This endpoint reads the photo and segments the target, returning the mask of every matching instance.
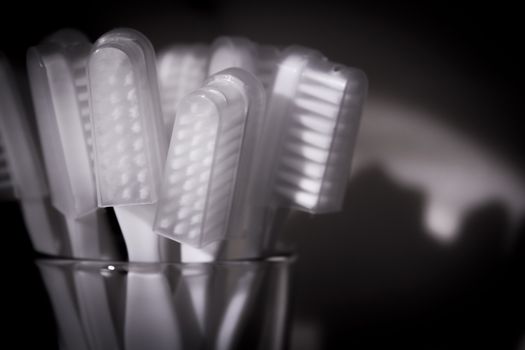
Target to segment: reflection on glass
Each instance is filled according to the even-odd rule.
[[[285,348],[288,330],[288,305],[291,257],[279,257],[260,261],[219,262],[211,264],[106,263],[89,261],[39,260],[38,264],[55,313],[61,349],[140,349],[252,349],[277,350]]]

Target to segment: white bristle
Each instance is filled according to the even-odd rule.
[[[270,103],[272,112],[270,118],[282,118],[280,142],[276,149],[279,154],[274,175],[273,185],[278,196],[290,206],[316,213],[338,210],[342,204],[351,158],[352,151],[366,89],[366,77],[359,71],[340,66],[335,66],[320,56],[317,52],[299,48],[291,48],[284,54],[274,89],[275,97]]]
[[[314,99],[310,98],[300,97],[295,100],[295,105],[300,108],[304,111],[307,111],[317,115],[317,116],[324,117],[329,119],[333,119],[334,123],[338,115],[339,110],[339,106],[335,104],[329,103],[319,99]]]
[[[254,103],[254,113],[262,113],[256,106],[255,98],[262,101],[263,97],[253,97],[254,92],[248,93],[245,86],[258,84],[253,76],[237,69],[232,69],[218,74],[209,79],[204,87],[184,98],[179,105],[165,171],[163,186],[157,212],[155,228],[158,232],[178,241],[199,247],[223,238],[228,228],[234,198],[237,192],[243,191],[245,179],[237,177],[250,169],[252,159],[242,155],[244,138],[254,132],[254,116],[248,114],[249,103]],[[259,83],[256,87],[262,93],[262,87]]]
[[[1,131],[0,134],[0,199],[6,198],[10,198],[12,195],[11,191],[13,188],[13,184],[10,177],[10,173],[8,167],[8,161],[6,151],[3,145],[4,140],[2,138]]]
[[[319,118],[314,114],[310,114],[298,113],[295,122],[299,125],[306,130],[310,130],[317,131],[323,133],[329,133],[333,131],[334,127],[334,123],[329,120]]]
[[[303,73],[303,78],[305,83],[308,84],[309,83],[320,84],[320,87],[324,87],[335,92],[344,91],[348,82],[346,80],[343,76],[335,73],[332,67],[329,67],[330,71],[313,69],[306,69]]]
[[[78,70],[74,77],[77,95],[78,106],[84,133],[84,138],[87,150],[91,165],[91,173],[94,178],[94,171],[93,169],[94,165],[93,161],[94,157],[93,140],[90,111],[89,100],[89,90],[87,74],[86,58],[83,58],[78,60],[77,64],[82,63],[84,68]]]
[[[158,64],[158,74],[161,94],[164,122],[169,132],[171,132],[175,117],[176,107],[182,98],[200,87],[207,75],[208,65],[208,48],[201,45],[195,45],[191,46],[175,46],[165,51],[159,55]]]

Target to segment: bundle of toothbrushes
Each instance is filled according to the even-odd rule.
[[[245,38],[220,37],[210,45],[175,45],[156,55],[151,43],[143,34],[130,29],[117,29],[104,34],[93,44],[82,33],[69,29],[56,32],[28,50],[27,68],[35,114],[32,118],[18,96],[16,82],[4,58],[0,57],[0,144],[6,159],[7,179],[1,186],[12,188],[20,203],[34,247],[41,253],[80,259],[149,262],[173,261],[190,262],[263,258],[275,254],[276,212],[285,208],[316,214],[335,212],[341,209],[367,87],[366,77],[360,70],[331,62],[318,51],[298,46],[283,48],[257,44]],[[111,224],[115,217],[119,226]]]

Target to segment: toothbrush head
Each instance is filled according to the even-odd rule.
[[[258,125],[264,112],[264,89],[258,80],[251,74],[238,68],[232,68],[218,73],[207,80],[202,88],[183,98],[178,108],[166,164],[161,195],[157,210],[154,227],[155,231],[169,238],[197,247],[201,247],[226,237],[232,217],[241,212],[249,192],[249,185],[248,181],[251,177],[254,147]]]
[[[176,107],[182,98],[200,87],[207,76],[209,56],[209,48],[204,45],[188,45],[186,46],[173,46],[160,53],[158,59],[158,73],[162,103],[163,114],[166,127],[170,135],[173,128]]]
[[[343,202],[350,165],[363,105],[367,90],[367,79],[362,71],[330,62],[318,52],[300,47],[291,47],[284,52],[275,80],[267,115],[269,123],[273,123],[267,132],[280,134],[280,140],[276,140],[278,147],[276,151],[278,155],[273,172],[273,189],[279,203],[284,203],[288,206],[313,213],[326,213],[340,210]]]
[[[48,195],[48,188],[38,148],[35,142],[35,136],[32,132],[31,126],[16,87],[14,76],[4,56],[0,52],[0,136],[2,151],[2,187],[13,187],[16,199],[40,199]]]
[[[98,194],[98,203],[100,207],[111,206],[150,204],[157,201],[158,193],[167,146],[165,134],[162,130],[162,114],[157,80],[155,56],[152,45],[146,37],[136,31],[128,29],[117,29],[107,33],[97,40],[90,55],[88,67],[95,152],[95,169]]]
[[[83,34],[74,30],[66,29],[57,32],[47,38],[39,45],[28,50],[27,63],[32,93],[45,161],[46,169],[50,183],[52,203],[61,212],[68,217],[78,218],[93,212],[97,208],[93,166],[93,149],[89,108],[86,63],[91,44]]]
[[[235,67],[243,69],[253,74],[260,80],[267,92],[273,81],[277,66],[279,51],[276,47],[270,46],[259,45],[245,38],[239,37],[218,37],[212,45],[209,67],[209,75],[211,75],[228,68]]]

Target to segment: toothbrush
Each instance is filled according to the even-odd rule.
[[[255,293],[258,289],[262,280],[262,272],[258,267],[248,270],[241,268],[238,270],[234,268],[230,271],[222,271],[223,276],[218,281],[217,285],[218,287],[214,297],[213,309],[208,320],[211,338],[213,342],[213,349],[218,350],[224,350],[235,349],[238,342],[241,331],[247,316],[247,310],[250,310],[255,298]]]
[[[227,242],[217,242],[224,240],[230,233],[242,233],[235,226],[246,213],[246,204],[253,200],[248,187],[253,161],[253,146],[258,126],[264,113],[265,96],[263,87],[255,77],[246,71],[236,68],[232,68],[213,75],[204,83],[203,87],[183,98],[179,104],[166,164],[161,193],[154,225],[156,232],[183,243],[182,254],[190,246],[203,247],[215,259],[221,255],[220,251]],[[211,276],[197,279],[187,279],[193,304],[202,332],[206,334],[206,321],[211,304],[208,287]],[[230,312],[229,321],[236,330],[235,312],[240,312],[247,299],[243,297]]]
[[[20,202],[22,212],[31,241],[35,250],[50,255],[62,255],[67,254],[67,247],[63,240],[63,222],[60,216],[49,203],[48,189],[42,163],[27,116],[15,86],[15,82],[6,60],[0,53],[0,132],[4,162],[2,163],[3,173],[8,175],[10,182],[3,186],[13,187],[15,196]]]
[[[86,333],[79,314],[75,291],[69,279],[69,266],[56,265],[42,260],[38,264],[41,275],[52,304],[57,325],[60,334],[59,343],[60,349],[70,349],[87,350],[91,349],[89,345],[88,336]]]
[[[153,233],[153,216],[159,191],[159,184],[166,151],[166,142],[162,128],[162,115],[156,75],[154,50],[150,42],[142,34],[130,29],[116,29],[105,34],[97,40],[90,55],[88,72],[90,89],[95,152],[95,169],[99,206],[113,206],[126,242],[130,262],[134,263],[163,261],[165,250],[179,249],[175,243]],[[180,348],[181,338],[178,322],[170,306],[172,301],[169,284],[162,273],[162,267],[131,265],[127,278],[127,285],[124,345],[126,349],[141,349],[150,348],[161,349]],[[145,334],[156,334],[145,339]]]
[[[157,63],[164,122],[169,137],[172,130],[175,117],[175,110],[179,102],[182,98],[200,87],[207,76],[209,56],[209,50],[208,46],[196,44],[197,45],[176,45],[162,51],[158,56]]]
[[[330,62],[317,51],[299,47],[290,47],[284,52],[277,72],[268,106],[263,135],[258,150],[261,177],[268,180],[266,185],[269,189],[267,199],[268,205],[285,206],[313,213],[326,213],[340,210],[343,202],[349,169],[364,100],[366,96],[367,86],[366,77],[362,71]]]
[[[213,242],[225,239],[228,234],[232,232],[230,225],[231,218],[240,214],[245,204],[245,198],[248,194],[247,187],[253,160],[253,141],[256,137],[257,127],[264,113],[264,91],[262,86],[254,76],[243,70],[234,68],[219,73],[209,78],[202,88],[185,97],[180,103],[171,140],[154,228],[156,232],[183,243],[199,248]]]
[[[46,39],[39,45],[28,50],[27,61],[30,82],[47,174],[50,182],[52,204],[64,215],[74,258],[104,259],[118,260],[121,256],[115,246],[117,242],[110,240],[114,236],[104,212],[97,208],[92,158],[92,139],[90,127],[86,67],[86,61],[91,45],[83,35],[75,30],[66,29],[57,32]]]
[[[258,256],[266,254],[274,249],[276,229],[279,225],[279,208],[302,210],[313,214],[333,212],[341,209],[355,141],[367,88],[366,76],[360,70],[333,63],[316,50],[293,46],[280,53],[275,65],[275,75],[269,88],[267,109],[254,157],[259,160],[255,165],[257,177],[252,186],[259,191],[255,197],[260,199],[247,227],[252,227],[257,234],[248,239],[232,241],[229,256],[237,256],[241,251],[244,256]]]
[[[266,67],[275,67],[266,70],[266,88],[269,92],[268,106],[260,138],[257,142],[255,158],[259,160],[255,165],[257,177],[250,186],[255,192],[254,198],[261,198],[244,227],[252,229],[255,234],[245,239],[232,240],[223,246],[229,250],[226,256],[263,256],[266,249],[271,249],[275,233],[272,227],[276,222],[277,207],[297,208],[315,213],[337,211],[341,206],[362,106],[366,93],[366,78],[361,71],[332,64],[315,51],[293,47],[283,52],[279,62],[274,55],[267,62]],[[210,71],[219,66],[237,65],[255,69],[253,50],[239,50],[234,48],[242,45],[250,47],[246,42],[223,39],[226,44],[216,46],[226,47],[221,54],[212,54],[210,61]],[[221,348],[229,346],[235,327],[229,328],[230,321],[225,318],[221,323],[218,331],[217,346]],[[230,310],[243,309],[235,306],[242,296],[251,296],[249,292],[234,296],[228,303],[226,315]],[[240,320],[243,316],[238,313],[234,319]],[[237,286],[242,289],[242,283]]]
[[[121,256],[116,248],[116,242],[104,210],[97,207],[93,165],[93,153],[86,66],[91,44],[84,35],[75,30],[65,29],[53,34],[37,46],[28,50],[28,68],[33,95],[37,113],[37,119],[49,177],[51,181],[51,195],[54,205],[64,215],[74,258],[104,259],[119,260]],[[82,271],[74,271],[73,280],[79,303],[80,315],[88,336],[88,340],[93,348],[118,348],[117,334],[112,317],[98,305],[109,305],[108,296],[104,284],[103,276],[86,273]]]
[[[246,70],[255,75],[262,84],[268,98],[270,97],[272,84],[274,79],[280,54],[279,50],[273,46],[259,45],[245,38],[239,37],[221,37],[216,39],[212,45],[210,57],[209,70],[210,75],[227,68],[236,67]],[[266,208],[259,198],[265,196],[259,174],[250,178],[248,188],[252,192],[250,201],[244,203],[246,208],[242,216],[235,218],[237,222],[232,225],[240,234],[234,234],[235,237],[222,244],[221,251],[221,256],[227,259],[240,259],[259,258],[266,254],[267,238],[262,232],[262,223],[271,227],[274,222],[274,209]],[[264,116],[261,116],[257,134],[261,133]],[[253,139],[252,144],[258,143]]]
[[[175,45],[165,50],[160,54],[157,62],[164,121],[166,127],[168,140],[172,133],[176,108],[181,99],[201,86],[208,74],[209,53],[210,49],[204,45],[197,44],[195,45]],[[216,252],[218,249],[218,244],[213,244],[209,245],[205,248],[200,249],[187,245],[181,245],[180,258],[182,262],[208,262],[216,259]],[[191,289],[198,295],[199,285],[193,285]]]
[[[208,66],[210,50],[206,45],[178,45],[170,47],[162,52],[158,58],[158,71],[164,119],[164,123],[168,132],[168,137],[171,137],[177,107],[180,101],[188,94],[201,87],[208,74]],[[184,281],[193,305],[194,311],[199,323],[201,334],[205,332],[205,321],[207,305],[207,289],[209,274],[198,277],[184,275]],[[219,247],[218,243],[213,243],[201,249],[184,244],[181,245],[180,260],[186,263],[215,261]]]
[[[275,74],[278,51],[275,47],[257,45],[246,38],[229,37],[222,37],[215,40],[210,50],[209,68],[201,62],[205,59],[196,60],[197,50],[203,57],[206,49],[200,46],[188,47],[176,47],[168,51],[161,57],[159,73],[161,84],[164,104],[174,109],[182,94],[176,94],[175,86],[179,84],[186,86],[197,82],[192,78],[190,83],[182,83],[178,75],[172,74],[175,79],[170,80],[170,72],[176,71],[175,63],[184,62],[185,57],[188,65],[192,63],[192,71],[196,72],[192,77],[196,76],[200,77],[205,73],[203,69],[208,68],[208,74],[212,75],[223,69],[231,67],[238,67],[244,69],[257,76],[266,87],[270,85]],[[182,260],[186,262],[195,261],[206,261],[206,256],[202,257],[199,253],[203,250],[209,253],[209,261],[220,258],[218,254],[226,258],[235,257],[246,257],[247,252],[251,257],[260,253],[260,249],[252,241],[248,244],[241,238],[220,244],[214,243],[203,249],[201,244],[200,249],[193,249],[191,245],[183,244],[181,248]],[[228,254],[221,253],[228,251]]]
[[[294,208],[313,213],[335,212],[341,208],[351,157],[367,87],[366,76],[359,70],[329,62],[320,52],[300,47],[291,47],[281,53],[273,47],[258,46],[246,39],[222,37],[214,42],[210,62],[210,71],[233,66],[244,67],[259,77],[268,92],[268,108],[258,150],[260,177],[269,180],[266,185],[268,206]],[[272,153],[279,156],[271,157]]]
[[[144,36],[130,29],[122,29],[108,32],[97,40],[89,59],[89,74],[94,137],[96,181],[98,194],[98,206],[103,207],[113,206],[125,238],[130,261],[154,262],[160,260],[159,244],[166,241],[148,233],[152,231],[153,216],[158,195],[160,178],[167,147],[162,128],[162,117],[155,68],[153,46]]]

